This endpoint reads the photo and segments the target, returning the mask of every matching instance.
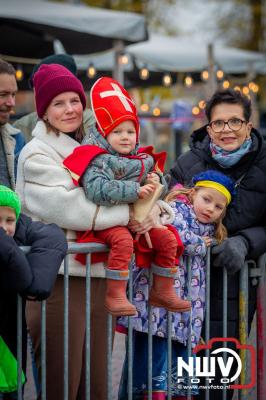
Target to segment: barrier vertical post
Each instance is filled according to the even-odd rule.
[[[259,284],[257,290],[257,381],[258,379],[257,388],[257,400],[264,400],[266,391],[266,378],[265,380],[266,372],[266,300],[265,302],[266,284],[265,270],[266,262],[266,254],[263,254],[258,261],[258,266],[261,270],[261,274],[259,278]]]

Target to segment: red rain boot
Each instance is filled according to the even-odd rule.
[[[174,282],[174,278],[162,276],[153,273],[153,284],[149,296],[149,303],[153,306],[162,307],[169,311],[176,312],[181,312],[190,311],[191,307],[191,301],[183,300],[177,296],[174,286],[173,287]]]
[[[119,280],[107,279],[107,286],[105,298],[105,306],[109,313],[115,316],[132,316],[137,314],[136,307],[128,301],[126,294],[127,280]]]

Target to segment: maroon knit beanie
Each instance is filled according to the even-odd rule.
[[[35,96],[36,108],[39,118],[42,118],[47,108],[52,100],[58,95],[65,92],[74,92],[78,94],[80,98],[84,110],[86,106],[86,98],[84,90],[82,85],[78,78],[71,73],[68,69],[60,65],[56,64],[48,64],[50,65],[43,64],[34,75],[33,80],[35,92]]]

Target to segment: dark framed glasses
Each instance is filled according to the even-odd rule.
[[[239,131],[242,127],[243,123],[246,123],[246,121],[238,118],[232,118],[227,121],[221,120],[215,120],[209,123],[209,125],[214,132],[218,133],[223,131],[225,127],[225,125],[228,125],[229,129],[235,132]]]

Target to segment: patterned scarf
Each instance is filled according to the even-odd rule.
[[[237,149],[233,151],[228,151],[223,149],[219,146],[216,145],[212,142],[210,142],[210,149],[212,156],[212,157],[220,166],[224,168],[228,168],[236,164],[243,156],[249,152],[252,144],[252,142],[251,138],[249,138]]]

